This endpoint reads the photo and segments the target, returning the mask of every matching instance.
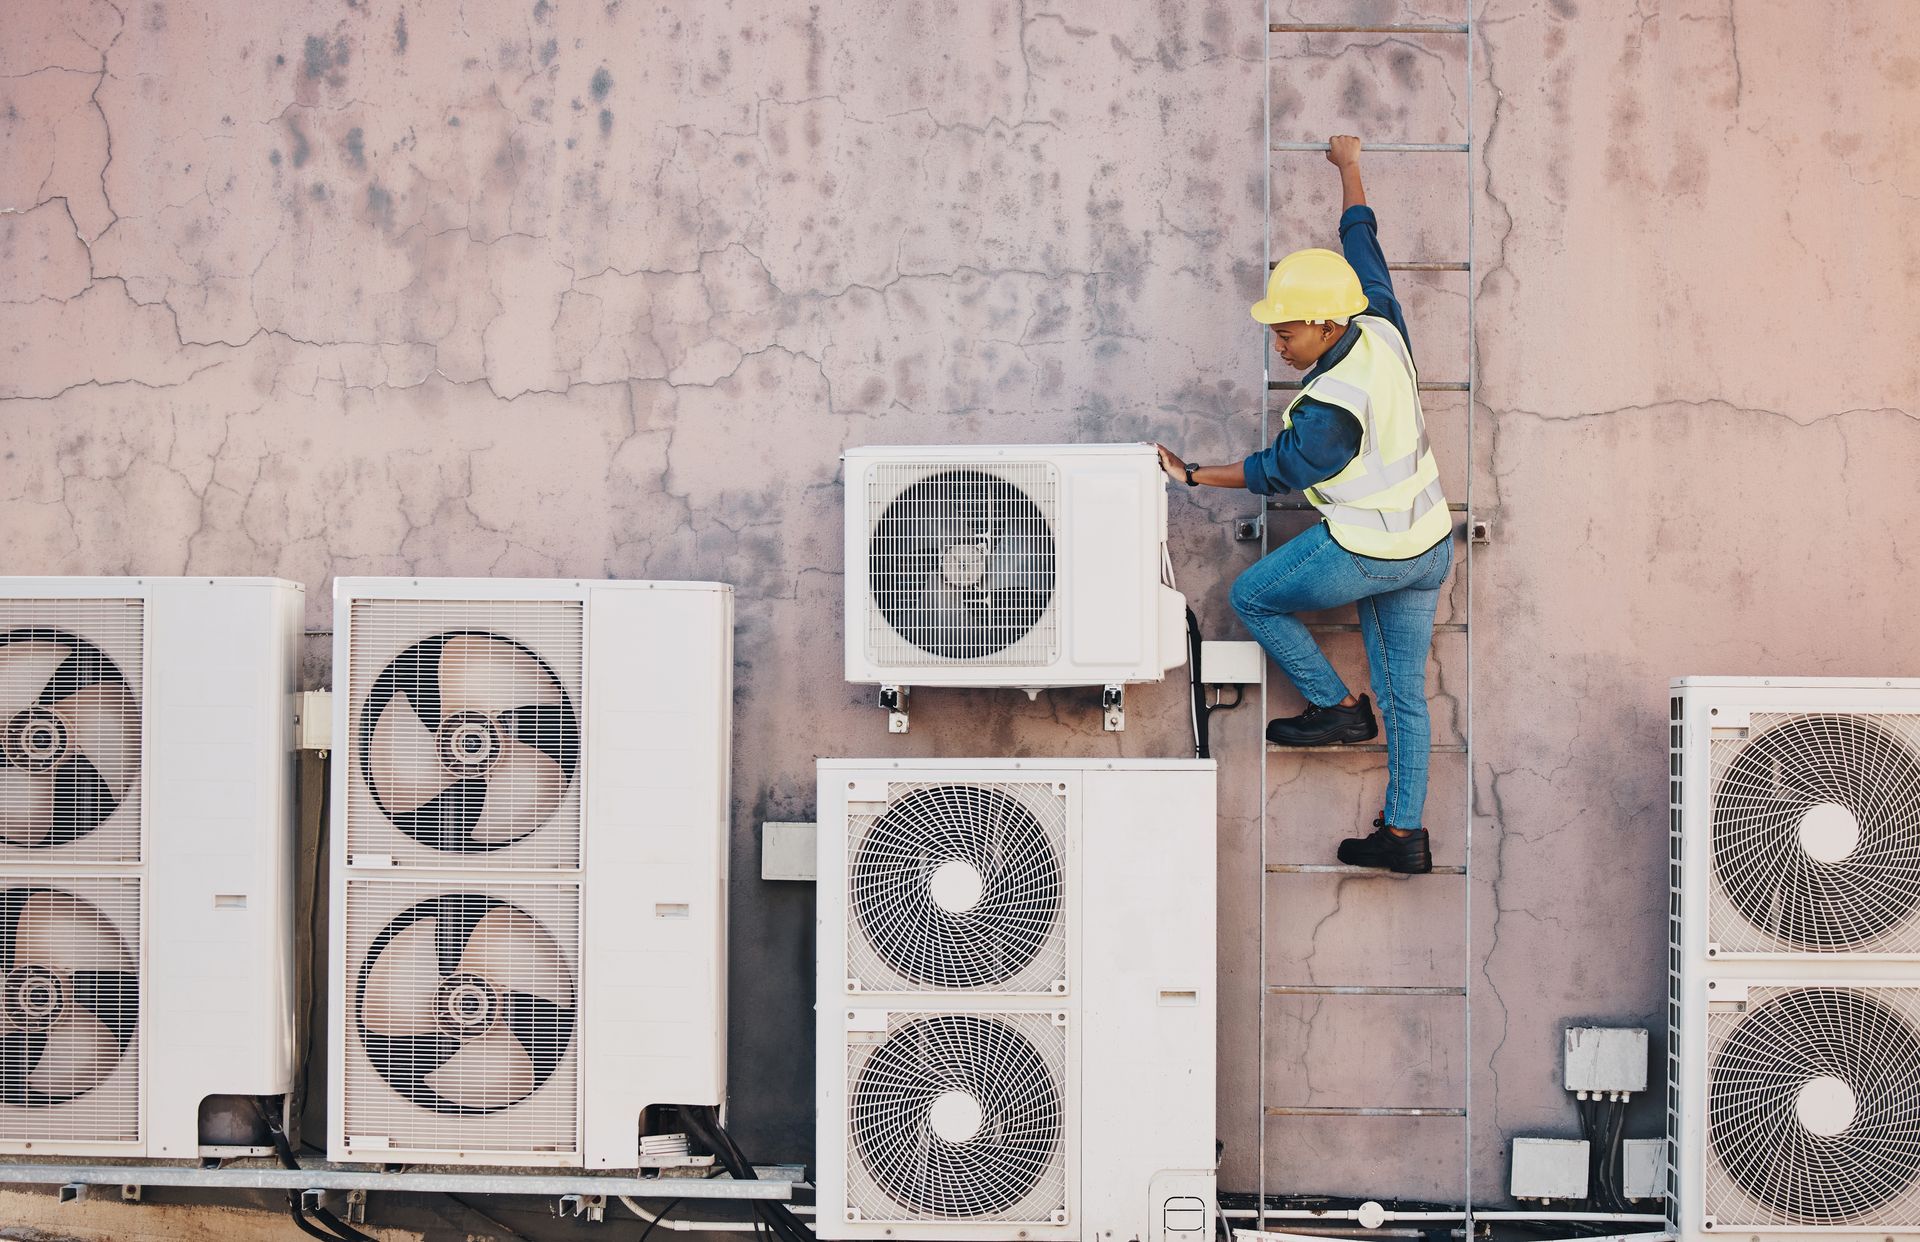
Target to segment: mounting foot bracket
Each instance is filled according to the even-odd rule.
[[[1102,705],[1104,712],[1104,726],[1107,732],[1116,732],[1125,730],[1124,686],[1116,684],[1108,684],[1102,690]]]
[[[889,714],[888,723],[889,732],[893,734],[906,734],[909,730],[909,718],[907,709],[908,687],[889,685],[881,685],[878,696],[879,706]]]

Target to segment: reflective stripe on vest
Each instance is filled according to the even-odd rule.
[[[1354,459],[1333,478],[1305,490],[1305,496],[1324,515],[1337,542],[1359,554],[1394,559],[1417,555],[1446,535],[1451,525],[1418,398],[1417,375],[1405,343],[1390,321],[1364,314],[1353,319],[1362,336],[1339,363],[1304,387],[1283,415],[1283,425],[1290,425],[1293,406],[1308,396],[1348,410],[1361,423],[1362,443]]]

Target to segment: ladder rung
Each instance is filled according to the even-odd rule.
[[[1348,876],[1368,876],[1402,878],[1414,878],[1404,873],[1398,873],[1376,868],[1369,868],[1340,864],[1298,863],[1273,863],[1266,866],[1266,874],[1330,874]],[[1435,865],[1427,875],[1466,875],[1465,866],[1445,866]]]
[[[1309,631],[1327,633],[1352,633],[1361,631],[1359,624],[1354,622],[1316,622],[1307,624]],[[1468,627],[1465,623],[1453,622],[1435,623],[1434,632],[1457,633],[1465,633]]]
[[[1357,996],[1362,995],[1456,997],[1463,997],[1468,993],[1465,987],[1327,985],[1268,985],[1267,995],[1312,995]]]
[[[1339,743],[1315,746],[1281,746],[1269,742],[1266,749],[1270,752],[1334,752],[1383,753],[1388,749],[1384,743]],[[1466,753],[1467,747],[1463,744],[1434,744],[1429,747],[1430,753]]]
[[[1269,500],[1265,506],[1269,511],[1284,512],[1306,512],[1315,511],[1315,507],[1305,500]],[[1447,507],[1450,512],[1463,513],[1467,511],[1464,502],[1449,502]]]
[[[1269,33],[1391,33],[1414,34],[1465,34],[1470,31],[1466,23],[1390,23],[1350,25],[1331,23],[1276,23],[1269,26]]]
[[[1468,143],[1388,143],[1366,143],[1363,148],[1367,152],[1408,153],[1468,153],[1471,149]],[[1284,141],[1274,143],[1270,150],[1277,152],[1324,152],[1329,150],[1329,142],[1304,142]]]
[[[1467,262],[1417,262],[1389,262],[1387,266],[1390,271],[1433,272],[1466,272],[1472,270]],[[1270,269],[1278,265],[1279,259],[1268,262]]]
[[[1465,392],[1471,389],[1466,381],[1423,381],[1416,383],[1420,391],[1450,391]],[[1296,390],[1302,387],[1302,382],[1297,380],[1273,380],[1268,382],[1268,390]]]
[[[1268,1106],[1264,1112],[1270,1117],[1440,1117],[1465,1118],[1466,1110],[1462,1108],[1407,1108],[1340,1106]]]

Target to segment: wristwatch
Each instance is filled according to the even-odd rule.
[[[1201,467],[1196,463],[1186,463],[1184,467],[1186,478],[1186,484],[1190,487],[1196,487],[1197,483],[1194,476],[1194,472]]]

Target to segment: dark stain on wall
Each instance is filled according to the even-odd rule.
[[[604,65],[596,69],[590,83],[590,93],[596,102],[605,100],[609,93],[613,82],[612,76]]]
[[[308,160],[311,150],[311,145],[298,121],[290,117],[287,122],[289,133],[293,142],[291,153],[291,162],[294,168],[302,167]]]
[[[397,54],[404,55],[407,49],[409,38],[405,12],[403,10],[396,18],[394,30],[394,47]]]
[[[364,168],[366,164],[364,145],[364,135],[361,127],[356,126],[350,129],[346,135],[343,144],[350,162],[357,168]]]

